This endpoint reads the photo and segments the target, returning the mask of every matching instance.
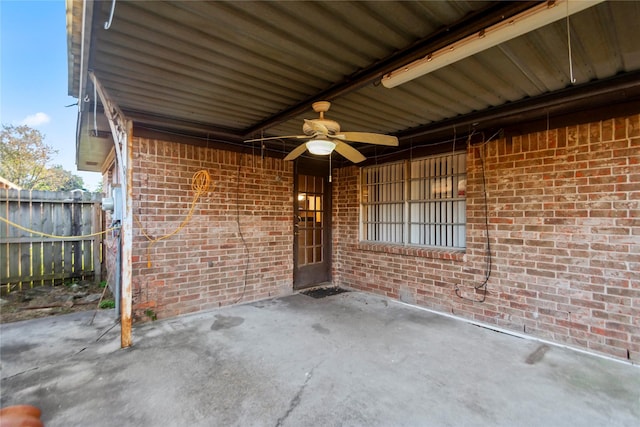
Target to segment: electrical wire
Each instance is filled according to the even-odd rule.
[[[210,174],[205,170],[200,170],[195,173],[192,178],[192,183],[191,187],[194,192],[194,196],[188,213],[185,218],[175,230],[162,236],[154,238],[145,230],[143,225],[136,215],[132,216],[140,228],[140,230],[144,237],[150,242],[147,248],[147,266],[149,269],[152,265],[151,260],[151,249],[157,242],[168,239],[182,230],[192,218],[197,202],[202,195],[210,190],[211,182]],[[211,188],[211,192],[215,187],[215,183],[213,188]]]
[[[383,158],[387,157],[396,156],[399,154],[406,152],[412,152],[412,150],[417,149],[428,147],[436,147],[442,145],[449,144],[455,141],[455,138],[453,139],[446,140],[435,143],[431,143],[416,145],[412,145],[413,138],[411,138],[411,142],[409,147],[401,150],[394,150],[393,152],[385,154],[375,154],[372,156],[368,156],[367,155],[368,159],[372,159],[376,161]],[[377,150],[377,146],[373,147],[378,151]]]
[[[118,248],[118,242],[120,235],[121,234],[114,234],[114,236],[112,236],[111,242],[105,242],[104,246],[105,250],[112,254],[115,254]],[[120,225],[118,225],[118,230],[120,229]]]
[[[466,297],[462,294],[458,285],[454,284],[454,293],[460,298],[469,301],[482,303],[486,301],[488,282],[491,276],[493,264],[491,250],[491,244],[489,224],[488,203],[485,166],[483,152],[487,144],[502,131],[502,128],[487,140],[482,143],[478,148],[481,165],[482,182],[483,186],[484,212],[486,242],[485,263],[485,276],[484,280],[481,284],[474,286],[474,290],[483,290],[482,297],[479,299],[475,299]],[[470,143],[474,131],[469,137],[468,142]]]
[[[5,218],[0,217],[0,221],[4,222],[9,225],[26,232],[44,237],[45,237],[63,240],[79,239],[97,236],[115,230],[120,229],[120,226],[112,227],[102,231],[94,233],[82,235],[70,236],[65,236],[50,234],[34,230],[28,228],[15,223]]]
[[[210,139],[209,136],[203,137],[182,132],[168,131],[168,130],[151,126],[146,126],[143,128],[156,132],[178,136],[184,136],[209,142],[209,141],[223,143],[229,146],[242,147],[246,149],[247,145],[242,143],[237,143],[221,139]],[[409,151],[412,149],[418,149],[428,147],[435,147],[451,143],[453,140],[447,140],[439,142],[423,144],[400,150],[395,150],[391,153],[369,156],[367,158],[375,160],[386,157],[395,156],[401,153]],[[288,154],[289,152],[286,148],[284,139],[276,139],[273,141],[281,141],[283,145],[282,149],[271,148],[266,146],[262,149],[266,152],[280,154]],[[299,157],[301,158],[316,159],[316,157],[304,154]],[[376,153],[378,146],[374,146]]]
[[[206,141],[207,143],[211,142],[218,143],[222,143],[229,146],[233,146],[245,148],[247,147],[247,143],[239,143],[223,139],[217,138],[211,138],[208,134],[206,137],[202,136],[194,135],[189,133],[174,131],[169,130],[152,126],[142,126],[142,128],[152,131],[164,134],[183,137],[187,137],[198,140]],[[267,148],[267,152],[268,151],[280,152],[280,150],[275,150]]]
[[[245,254],[245,260],[243,278],[243,290],[241,294],[235,302],[234,300],[234,304],[236,304],[243,299],[246,291],[249,260],[249,249],[241,228],[240,219],[239,201],[240,187],[240,174],[241,170],[242,160],[244,153],[239,156],[238,165],[236,180],[236,222],[238,233],[244,248]]]

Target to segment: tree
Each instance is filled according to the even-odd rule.
[[[66,170],[60,165],[56,165],[46,171],[46,179],[37,184],[33,189],[37,190],[54,191],[69,191],[77,189],[83,189],[84,183],[82,177],[76,175]]]
[[[0,147],[0,175],[24,189],[52,191],[68,191],[84,188],[84,183],[82,178],[66,170],[59,164],[52,167],[47,166],[57,152],[54,148],[44,143],[44,136],[37,130],[24,125],[20,126],[11,126],[3,125]]]
[[[44,137],[40,132],[25,125],[17,126],[3,125],[0,144],[0,175],[24,189],[32,189],[47,178],[47,165],[58,151],[43,142]]]

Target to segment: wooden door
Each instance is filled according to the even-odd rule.
[[[294,184],[294,289],[306,288],[331,281],[331,191],[326,170],[324,176],[320,175],[296,173]]]

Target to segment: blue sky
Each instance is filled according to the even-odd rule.
[[[82,177],[88,190],[94,190],[100,180],[100,174],[78,171],[75,162],[75,134],[77,115],[77,106],[64,107],[76,103],[77,99],[68,95],[68,83],[65,0],[24,1],[0,0],[0,120],[2,124],[9,125],[27,124],[37,129],[45,136],[44,142],[59,151],[53,162]]]

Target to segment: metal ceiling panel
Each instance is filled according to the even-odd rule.
[[[166,102],[158,104],[158,95],[149,94],[149,104],[158,106],[165,115],[165,105],[180,99],[193,99],[193,109],[177,101],[171,118],[242,130],[294,103],[303,100],[360,69],[364,68],[449,23],[461,19],[466,13],[484,6],[484,2],[425,2],[271,2],[142,2],[118,1],[115,15],[110,30],[103,30],[96,24],[92,65],[99,78],[104,78],[106,89],[114,93],[117,86],[111,86],[111,82],[127,80],[129,87],[158,88]],[[140,92],[121,90],[117,100],[123,110],[139,109],[144,100]],[[95,22],[99,25],[108,14],[111,2],[103,2],[95,16]],[[231,119],[220,112],[226,108]],[[210,109],[202,108],[203,103],[210,105]]]
[[[561,20],[405,84],[392,89],[372,85],[344,96],[332,108],[332,117],[351,130],[394,132],[448,119],[571,87],[567,29],[567,20]],[[640,38],[632,34],[633,22],[640,22],[640,2],[606,2],[570,17],[572,62],[576,85],[640,69],[638,54],[640,50]],[[370,120],[363,116],[352,123],[348,119],[354,116],[348,111],[363,111],[359,106],[371,111]],[[284,125],[271,129],[268,133],[285,134],[291,127]],[[341,112],[341,105],[348,106],[347,111]],[[399,114],[404,120],[394,121]]]
[[[92,69],[124,112],[141,119],[147,116],[158,121],[191,123],[194,129],[215,129],[241,136],[300,134],[303,118],[315,118],[310,102],[326,93],[333,104],[326,116],[339,122],[344,131],[400,133],[572,87],[569,65],[567,19],[558,21],[390,90],[380,85],[378,80],[391,64],[407,64],[401,61],[464,31],[482,20],[504,19],[497,8],[522,8],[529,5],[519,2],[433,1],[386,2],[382,1],[117,1],[111,28],[103,29],[113,2],[88,2],[68,0],[67,22],[69,45],[69,94],[79,97],[83,40],[89,54],[85,54],[86,68]],[[640,14],[640,2],[605,2],[569,17],[575,86],[640,70],[640,39],[636,35]],[[86,4],[92,25],[82,26],[83,8]]]

